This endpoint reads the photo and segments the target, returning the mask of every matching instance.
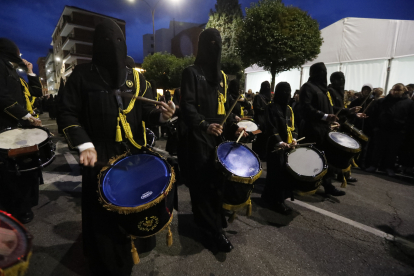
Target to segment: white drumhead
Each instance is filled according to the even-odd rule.
[[[240,127],[245,128],[247,132],[252,132],[258,130],[258,125],[253,122],[249,120],[242,120],[237,123],[237,125]]]
[[[48,139],[48,133],[41,129],[36,128],[30,129],[24,129],[18,128],[14,129],[0,133],[0,148],[5,149],[14,149],[24,147],[32,146],[37,144],[37,145]]]
[[[348,148],[355,149],[359,149],[360,147],[359,143],[353,138],[343,133],[337,132],[330,132],[329,135],[330,138],[336,143]]]
[[[289,154],[287,161],[292,170],[301,175],[306,176],[312,176],[317,175],[323,171],[324,167],[323,159],[321,157],[316,151],[310,148],[302,147],[303,148],[298,148],[294,151]]]

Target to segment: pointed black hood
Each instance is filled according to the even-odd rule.
[[[93,44],[93,53],[92,62],[98,67],[98,71],[104,79],[112,88],[116,89],[123,85],[126,79],[126,68],[127,48],[124,35],[120,27],[111,19],[104,19],[95,29]]]
[[[331,74],[330,79],[331,84],[332,88],[336,91],[341,94],[342,98],[344,96],[345,78],[344,73],[339,71]]]
[[[234,79],[230,81],[228,89],[230,95],[235,99],[239,97],[239,81],[236,79]]]
[[[219,85],[221,78],[221,61],[222,45],[222,41],[219,30],[210,28],[205,30],[200,34],[198,44],[198,51],[196,59],[194,64],[201,67],[206,78],[208,82],[212,83],[214,85]]]
[[[327,84],[327,70],[325,64],[322,62],[318,63],[314,63],[310,68],[310,76],[308,81],[320,88],[322,91],[326,93],[328,89]]]
[[[265,81],[261,83],[261,86],[259,94],[263,96],[266,100],[270,101],[271,99],[271,92],[270,83],[267,81]]]
[[[279,82],[276,86],[274,95],[273,100],[273,102],[278,104],[285,110],[291,97],[291,87],[289,83],[287,82]]]
[[[24,63],[20,56],[20,51],[16,44],[12,41],[6,38],[0,38],[0,59],[1,59],[7,62],[12,62],[18,64],[19,68],[20,68],[26,71],[28,70],[27,66]]]

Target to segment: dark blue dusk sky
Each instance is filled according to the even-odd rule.
[[[5,37],[11,39],[19,46],[24,58],[35,64],[37,59],[42,56],[46,56],[52,40],[51,36],[65,5],[77,7],[118,18],[126,21],[126,38],[129,54],[138,62],[142,62],[143,58],[142,34],[152,33],[152,23],[150,10],[146,4],[140,0],[135,0],[131,2],[127,0],[39,0],[0,0],[0,37]],[[414,20],[414,0],[284,0],[284,4],[296,6],[309,12],[312,17],[318,21],[321,29],[343,18],[350,17]],[[207,23],[209,10],[214,7],[216,0],[161,0],[155,12],[155,29],[168,28],[169,22],[174,18],[178,21],[198,23]],[[239,0],[243,11],[250,6],[251,0]],[[158,0],[147,0],[147,2],[154,5]],[[39,70],[35,67],[35,71]]]

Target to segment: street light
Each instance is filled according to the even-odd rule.
[[[147,4],[151,11],[153,27],[153,40],[154,54],[155,52],[155,27],[154,18],[155,10],[157,6],[161,1],[162,0],[158,0],[153,8],[146,0],[141,0]],[[134,2],[134,0],[129,0],[130,2]],[[178,0],[174,0],[172,1],[176,1]]]

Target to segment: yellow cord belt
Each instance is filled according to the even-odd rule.
[[[122,136],[121,129],[119,123],[121,123],[123,129],[126,137],[131,143],[133,145],[137,148],[141,150],[142,146],[135,142],[130,125],[127,121],[126,115],[133,109],[136,99],[136,98],[139,94],[140,89],[139,74],[137,70],[133,69],[134,78],[136,85],[136,91],[134,96],[131,100],[127,108],[128,109],[123,110],[119,109],[119,115],[117,119],[118,123],[116,129],[116,137],[114,141],[119,142],[123,141]],[[143,127],[144,139],[144,145],[145,147],[147,143],[146,139],[145,122],[142,122]],[[148,87],[148,83],[144,92],[142,96],[144,96]]]
[[[333,104],[331,96],[328,90],[326,94],[330,102],[331,106],[333,106]]]
[[[227,93],[227,75],[222,71],[221,71],[223,75],[224,81],[224,95],[218,91],[218,110],[217,114],[220,115],[225,115],[226,113],[224,104],[226,103]]]
[[[28,85],[21,77],[20,80],[20,81],[24,89],[23,90],[25,96],[26,102],[26,108],[29,113],[33,116],[38,117],[38,115],[34,115],[33,106],[35,98],[36,97],[33,97],[33,101],[31,103],[30,98],[31,95],[29,90]]]
[[[295,130],[294,125],[294,114],[292,109],[288,104],[288,106],[290,110],[292,115],[291,120],[292,124],[291,125],[293,126],[289,127],[288,123],[287,126],[287,132],[288,136],[287,141],[288,139],[287,143],[290,144],[293,142],[292,130],[293,131]]]

